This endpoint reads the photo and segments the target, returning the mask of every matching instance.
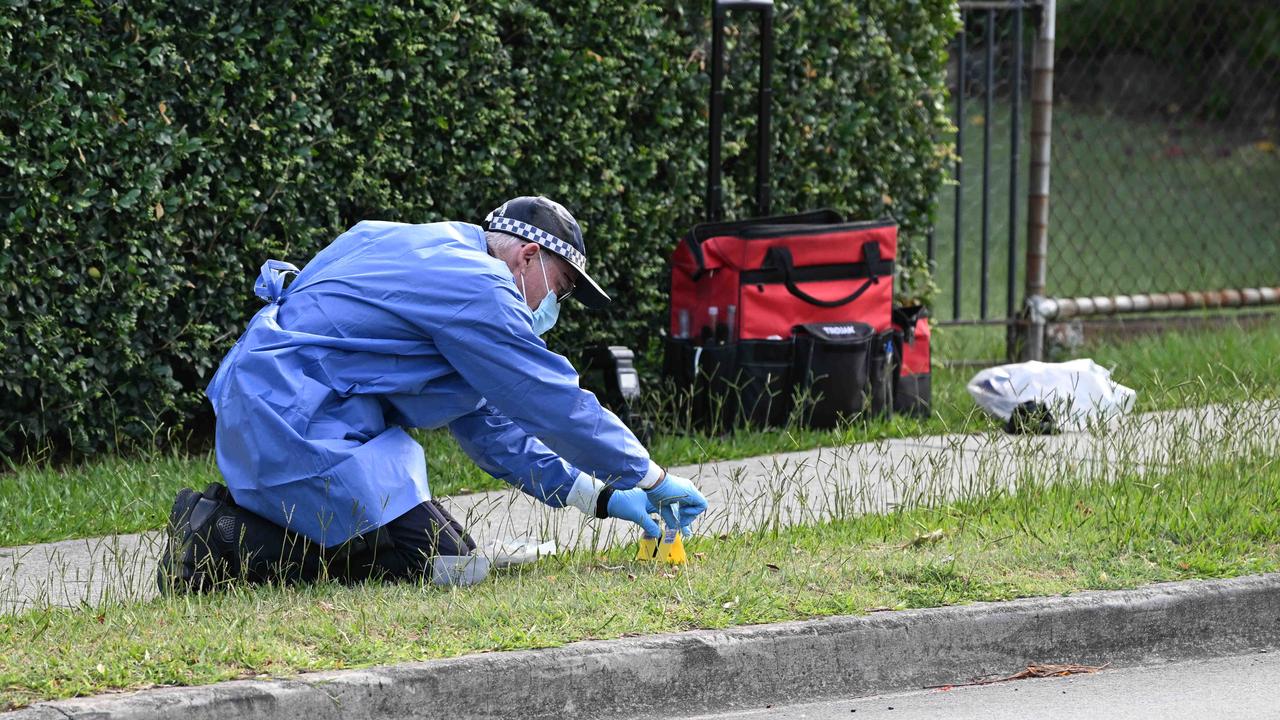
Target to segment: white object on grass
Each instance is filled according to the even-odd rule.
[[[470,586],[479,583],[486,578],[490,568],[490,560],[483,556],[474,554],[463,556],[433,556],[432,561],[432,569],[431,582],[436,585]]]
[[[1136,392],[1111,380],[1110,371],[1086,358],[1060,363],[1027,362],[1003,365],[982,370],[968,383],[967,390],[982,409],[1003,421],[1008,421],[1016,407],[1028,401],[1038,402],[1048,408],[1059,430],[1076,431],[1130,412],[1133,408]]]
[[[543,541],[539,539],[520,537],[522,538],[491,539],[482,543],[476,552],[489,560],[493,567],[500,568],[531,563],[542,557],[556,554],[557,548],[555,540]]]

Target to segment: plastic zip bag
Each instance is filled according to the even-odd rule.
[[[1026,362],[999,366],[982,370],[967,384],[967,390],[981,408],[991,415],[1008,423],[1015,414],[1026,415],[1029,407],[1039,410],[1030,414],[1049,421],[1040,425],[1037,431],[1079,431],[1127,413],[1133,409],[1136,392],[1111,380],[1110,371],[1087,358],[1061,363]],[[1011,424],[1010,431],[1017,431],[1015,424]]]
[[[539,538],[521,537],[499,539],[493,538],[481,543],[477,554],[486,557],[492,564],[494,568],[501,568],[532,563],[541,557],[557,554],[557,547],[554,539],[545,541]]]

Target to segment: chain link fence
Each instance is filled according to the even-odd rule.
[[[941,192],[929,251],[939,289],[933,316],[945,324],[1010,325],[1021,312],[1028,293],[1055,298],[1044,318],[1107,312],[1280,302],[1280,5],[1272,0],[1059,0],[1055,3],[1029,0],[972,0],[959,3],[964,29],[952,45],[949,75],[956,152],[952,182]],[[1028,204],[1028,191],[1036,176],[1033,153],[1049,165],[1047,237],[1028,232],[1028,208],[1044,208],[1043,202]],[[1050,153],[1032,142],[1035,99],[1043,112],[1051,106]],[[1032,282],[1027,282],[1028,242],[1033,246]],[[1165,293],[1155,301],[1113,298]],[[1216,292],[1244,288],[1263,288],[1248,295]],[[1108,301],[1069,300],[1107,296]],[[1049,9],[1056,23],[1045,23]]]
[[[1280,6],[1275,0],[1058,0],[1054,82],[1050,208],[1046,295],[1062,297],[1201,291],[1280,285]]]

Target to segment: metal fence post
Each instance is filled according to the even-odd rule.
[[[963,207],[964,167],[963,163],[964,139],[966,78],[965,59],[967,39],[965,29],[967,17],[962,7],[960,13],[961,29],[958,36],[957,56],[958,60],[956,100],[956,111],[955,172],[956,182],[955,193],[953,255],[952,319],[957,321],[961,317],[963,258]]]
[[[1010,125],[1010,145],[1007,264],[1006,283],[1006,357],[1011,362],[1016,360],[1023,354],[1026,336],[1026,324],[1018,315],[1016,295],[1017,266],[1018,210],[1019,176],[1021,159],[1021,112],[1023,61],[1024,48],[1023,41],[1025,0],[1010,0],[1013,19],[1012,38]]]
[[[1017,311],[1016,293],[1018,192],[1021,150],[1021,113],[1023,78],[1023,37],[1025,0],[1013,0],[1012,6],[1013,20],[1012,38],[1010,132],[1010,150],[1008,224],[1009,238],[1007,258],[1008,257],[1006,317],[1013,318]]]
[[[1029,176],[1025,289],[1027,326],[1021,356],[1022,360],[1044,360],[1045,315],[1036,311],[1038,300],[1044,296],[1046,288],[1046,264],[1048,245],[1049,202],[1050,182],[1056,0],[1044,0],[1032,60],[1031,98],[1032,104],[1030,162]]]

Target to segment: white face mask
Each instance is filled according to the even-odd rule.
[[[541,250],[539,254],[540,265],[544,278],[545,296],[533,313],[532,329],[536,335],[541,336],[554,327],[558,318],[559,310],[559,303],[555,293],[551,290],[548,277],[545,270],[545,263]],[[523,274],[521,278],[521,289],[526,298],[528,297]]]

